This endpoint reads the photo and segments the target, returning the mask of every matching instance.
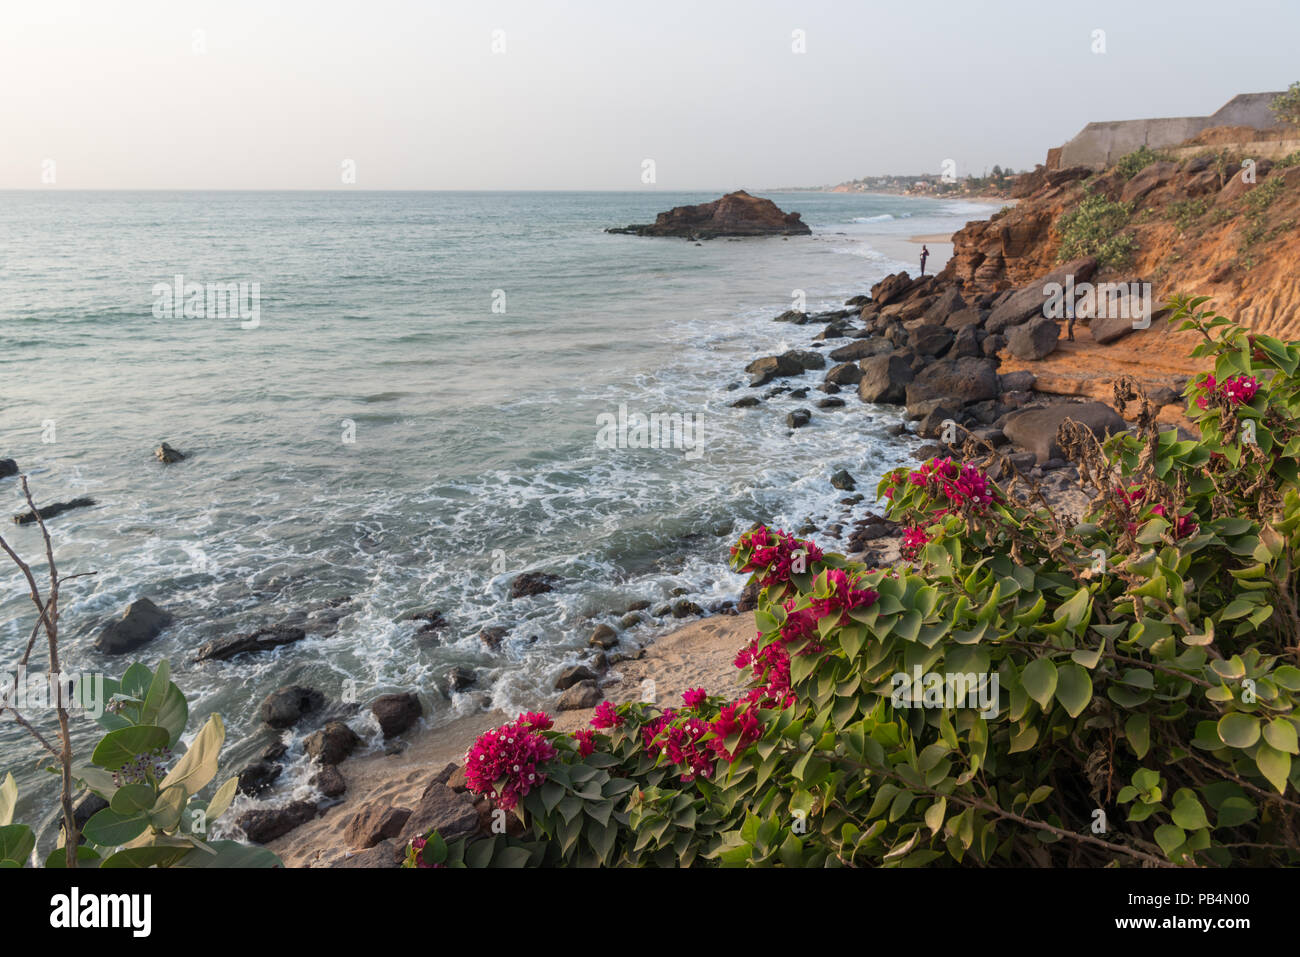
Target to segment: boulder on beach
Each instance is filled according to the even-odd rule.
[[[104,627],[95,642],[96,649],[105,654],[121,654],[134,650],[155,638],[173,619],[170,614],[161,610],[149,598],[140,598],[130,604],[120,618]]]
[[[237,792],[249,796],[257,796],[269,789],[282,772],[282,766],[271,761],[259,760],[245,767],[237,776]]]
[[[1007,332],[1007,347],[1013,356],[1022,360],[1035,361],[1043,359],[1057,348],[1060,332],[1057,321],[1039,316],[1024,323],[1009,328]]]
[[[1065,264],[1040,277],[1002,300],[995,306],[985,323],[986,330],[990,333],[1001,333],[1008,328],[1024,322],[1036,315],[1043,315],[1044,308],[1051,299],[1052,284],[1064,287],[1067,277],[1072,276],[1075,284],[1088,281],[1097,269],[1097,261],[1091,257],[1085,257]]]
[[[19,469],[15,460],[11,459],[0,459],[0,478],[12,477],[19,473]]]
[[[906,401],[909,406],[921,401],[938,398],[950,398],[962,403],[976,402],[998,397],[999,391],[996,369],[993,361],[987,358],[963,357],[935,361],[926,365],[906,388]]]
[[[608,228],[605,232],[655,237],[680,237],[692,239],[707,239],[717,237],[728,237],[809,235],[811,231],[798,212],[784,213],[771,200],[752,196],[742,189],[709,203],[677,207],[659,214],[653,224],[634,225]]]
[[[364,807],[351,818],[344,830],[343,841],[350,848],[361,850],[369,848],[385,840],[398,837],[412,814],[409,808],[388,806],[377,802]]]
[[[564,691],[557,705],[558,711],[581,710],[594,707],[604,697],[595,681],[590,679],[580,681],[571,686]]]
[[[893,351],[895,346],[887,340],[878,338],[860,339],[831,351],[828,357],[835,362],[850,362]]]
[[[237,823],[252,843],[265,844],[288,833],[297,827],[315,818],[318,812],[317,805],[313,801],[299,800],[278,808],[257,809],[247,812],[237,819]]]
[[[479,816],[469,795],[465,793],[459,793],[435,777],[426,788],[407,820],[398,840],[404,846],[414,837],[423,837],[431,830],[437,830],[443,840],[449,842],[474,835],[479,830]]]
[[[902,353],[884,353],[863,359],[859,364],[861,374],[858,389],[860,400],[871,403],[896,404],[903,400],[907,386],[914,378],[911,368],[910,355]]]
[[[751,375],[750,386],[754,387],[763,385],[775,378],[802,375],[807,368],[790,353],[766,357],[755,360],[745,367],[745,371]]]
[[[379,724],[386,739],[400,734],[417,722],[424,712],[417,694],[407,692],[380,695],[371,705],[371,710]]]
[[[1040,465],[1054,458],[1064,459],[1064,454],[1057,440],[1058,429],[1065,420],[1071,419],[1087,427],[1100,439],[1126,428],[1126,424],[1114,409],[1101,402],[1083,402],[1079,403],[1064,403],[1041,409],[1028,410],[1014,414],[1003,425],[1003,432],[1011,442],[1033,454]]]
[[[347,725],[339,721],[331,721],[321,729],[308,736],[304,741],[304,749],[308,756],[317,760],[324,765],[335,765],[340,763],[350,755],[361,742],[360,737]]]

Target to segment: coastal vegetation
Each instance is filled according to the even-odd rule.
[[[1057,258],[1059,262],[1067,262],[1087,256],[1095,257],[1101,267],[1118,267],[1127,263],[1133,255],[1135,240],[1131,233],[1125,231],[1133,208],[1127,203],[1112,200],[1101,194],[1092,194],[1083,199],[1075,209],[1063,215],[1057,224],[1061,237]]]
[[[588,729],[563,735],[543,713],[529,713],[482,736],[467,755],[466,782],[512,820],[489,836],[447,842],[434,831],[409,843],[407,866],[647,865],[794,866],[1283,866],[1300,862],[1300,749],[1297,745],[1300,619],[1295,570],[1300,558],[1300,344],[1254,333],[1214,312],[1202,297],[1172,301],[1172,323],[1202,337],[1191,355],[1205,366],[1183,392],[1196,439],[1156,426],[1154,408],[1128,379],[1116,384],[1116,404],[1137,407],[1135,428],[1102,441],[1067,420],[1059,439],[1095,497],[1079,520],[1058,514],[1034,487],[991,480],[1001,453],[970,438],[960,459],[939,458],[885,475],[878,490],[907,529],[903,561],[872,569],[782,532],[755,527],[732,547],[732,565],[757,587],[756,636],[735,661],[753,675],[750,691],[734,701],[695,688],[678,707],[602,703]]]

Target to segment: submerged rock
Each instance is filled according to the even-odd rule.
[[[293,726],[304,716],[323,707],[325,703],[325,695],[318,690],[299,685],[293,685],[279,688],[264,699],[261,706],[261,719],[272,728],[281,729]]]
[[[161,462],[165,464],[170,464],[184,460],[186,456],[171,446],[166,442],[162,442],[154,451],[155,457]]]
[[[173,619],[170,614],[161,610],[149,598],[141,598],[131,603],[120,619],[110,623],[102,630],[95,643],[96,649],[106,654],[121,654],[134,650],[155,638]]]
[[[218,660],[227,660],[242,654],[260,652],[302,640],[307,636],[305,630],[297,626],[276,625],[240,635],[213,640],[201,646],[196,657],[195,661]]]
[[[511,584],[510,597],[515,598],[526,597],[550,592],[560,580],[557,576],[540,572],[529,572],[516,577]]]
[[[13,515],[12,519],[15,524],[21,525],[34,523],[39,519],[44,520],[54,517],[66,511],[78,508],[94,506],[96,504],[94,500],[88,497],[79,497],[67,502],[59,502],[46,506]]]
[[[380,725],[385,738],[390,738],[402,733],[418,721],[423,713],[421,704],[417,695],[413,693],[394,693],[382,695],[375,700],[371,707],[372,712]]]

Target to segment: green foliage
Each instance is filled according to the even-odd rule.
[[[1270,240],[1281,232],[1293,228],[1294,224],[1288,221],[1271,225],[1268,219],[1268,211],[1284,190],[1284,181],[1280,175],[1275,176],[1271,175],[1253,189],[1246,193],[1243,202],[1247,212],[1239,240],[1239,252],[1244,255],[1257,243]]]
[[[1120,267],[1131,259],[1136,247],[1136,241],[1132,235],[1122,231],[1128,225],[1132,210],[1129,204],[1112,201],[1099,193],[1087,197],[1073,210],[1061,216],[1057,224],[1061,239],[1057,260],[1065,262],[1086,256],[1094,256],[1102,267]]]
[[[1168,208],[1169,214],[1179,232],[1184,232],[1189,228],[1208,211],[1208,205],[1206,201],[1201,199],[1187,199],[1170,203]]]
[[[1166,154],[1158,151],[1154,151],[1143,145],[1136,150],[1120,158],[1115,164],[1115,169],[1126,179],[1130,179],[1148,166],[1161,161],[1167,161],[1170,157]]]
[[[1300,149],[1282,158],[1275,163],[1275,168],[1288,168],[1293,166],[1300,165]]]
[[[1274,98],[1269,107],[1280,122],[1295,126],[1300,126],[1300,81],[1291,84],[1287,91]]]
[[[1066,423],[1059,440],[1098,494],[1079,523],[1067,522],[1042,503],[993,487],[992,499],[954,499],[946,484],[899,468],[880,483],[894,518],[925,534],[912,562],[872,570],[832,553],[784,571],[741,539],[732,564],[766,578],[755,613],[760,649],[775,645],[809,612],[817,618],[813,637],[789,644],[790,702],[783,707],[751,706],[762,730],[754,740],[728,739],[714,774],[694,775],[647,745],[642,730],[664,714],[652,704],[626,704],[586,757],[572,737],[546,731],[559,754],[544,766],[546,781],[522,799],[515,834],[447,844],[434,836],[407,855],[409,866],[914,866],[1294,865],[1300,862],[1300,780],[1297,568],[1300,564],[1300,345],[1254,334],[1207,310],[1201,298],[1174,300],[1174,322],[1203,336],[1193,353],[1210,367],[1185,391],[1199,440],[1156,429],[1153,409],[1144,405],[1136,430],[1098,442],[1087,429]],[[875,593],[872,601],[827,615],[838,576]],[[724,707],[711,697],[694,708],[706,722]],[[993,693],[976,702],[976,686]]]
[[[198,796],[215,777],[226,730],[219,715],[211,715],[170,771],[165,765],[179,745],[188,720],[188,705],[182,692],[170,679],[169,663],[162,661],[155,672],[139,662],[130,666],[120,680],[104,680],[108,706],[96,721],[108,731],[94,749],[90,763],[73,769],[74,780],[110,804],[90,817],[82,829],[86,844],[77,849],[78,867],[279,867],[280,860],[267,849],[207,838],[209,827],[227,810],[235,794],[238,779],[228,778],[207,801]],[[36,841],[26,825],[9,825],[17,792],[11,774],[0,787],[0,834],[0,866],[21,866],[34,849]],[[66,851],[61,847],[47,857],[46,867],[65,867]]]

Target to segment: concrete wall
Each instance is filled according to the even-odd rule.
[[[1066,168],[1074,166],[1087,166],[1096,169],[1103,168],[1144,145],[1151,149],[1159,149],[1177,145],[1212,126],[1247,126],[1266,129],[1274,126],[1276,121],[1268,105],[1279,93],[1255,93],[1237,95],[1212,115],[1199,117],[1160,118],[1090,123],[1078,134],[1059,149],[1059,157],[1049,157],[1049,168]]]

